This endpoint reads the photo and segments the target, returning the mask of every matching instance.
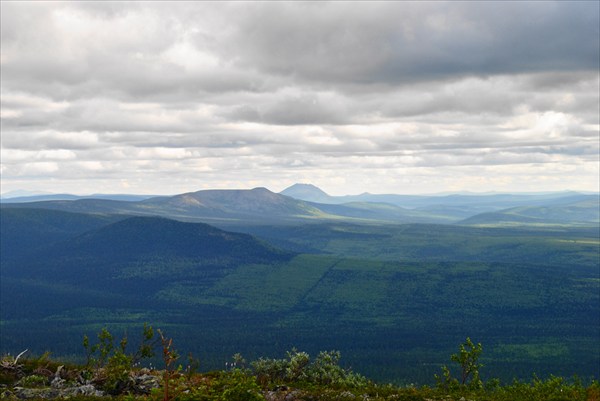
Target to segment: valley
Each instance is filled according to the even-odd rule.
[[[92,199],[14,203],[3,201],[1,209],[1,296],[0,351],[14,353],[27,348],[39,354],[47,350],[74,359],[82,358],[81,337],[105,327],[118,334],[136,330],[146,322],[168,331],[180,348],[200,358],[203,370],[219,369],[236,352],[251,360],[261,356],[276,357],[294,347],[315,354],[321,350],[339,350],[351,368],[376,380],[400,383],[429,383],[458,343],[468,336],[484,344],[486,369],[504,380],[550,374],[598,378],[600,325],[600,237],[597,219],[597,196],[569,194],[566,199],[545,196],[527,198],[528,205],[508,204],[509,208],[480,213],[450,224],[447,214],[443,223],[399,205],[371,203],[333,205],[308,202],[260,189],[244,191],[209,191],[135,201]],[[470,199],[472,204],[441,204],[438,209],[480,209],[490,199]],[[510,221],[490,218],[489,213],[532,218]],[[371,213],[350,216],[359,210]]]

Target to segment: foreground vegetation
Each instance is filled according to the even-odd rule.
[[[235,354],[224,370],[198,374],[199,362],[190,353],[185,359],[175,350],[173,340],[165,336],[161,331],[145,325],[135,351],[127,352],[129,340],[126,336],[118,342],[106,328],[99,331],[95,345],[86,335],[83,340],[85,363],[77,365],[51,360],[48,352],[38,357],[26,357],[25,351],[16,356],[5,355],[0,362],[0,398],[5,399],[55,399],[92,400],[109,398],[130,401],[134,400],[267,401],[334,400],[391,400],[422,401],[445,400],[516,401],[600,401],[600,384],[595,380],[584,385],[577,377],[570,380],[554,376],[542,379],[534,375],[531,381],[515,381],[505,384],[496,379],[481,381],[480,370],[483,366],[479,360],[484,347],[479,343],[474,344],[469,337],[450,358],[454,366],[443,366],[434,386],[398,386],[376,383],[340,365],[341,354],[336,351],[322,351],[314,359],[307,353],[293,349],[280,359],[260,358],[248,364],[240,354]],[[140,367],[140,363],[155,356],[157,350],[162,362],[160,368]]]

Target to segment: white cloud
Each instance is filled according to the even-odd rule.
[[[209,187],[248,187],[255,184],[280,189],[297,181],[320,183],[331,192],[428,192],[475,189],[598,189],[599,115],[599,37],[598,4],[593,2],[465,3],[233,3],[117,3],[67,3],[3,2],[2,7],[1,101],[3,191],[17,188],[89,193],[112,188],[145,193],[174,193]]]
[[[98,134],[87,131],[67,131],[45,130],[41,131],[33,130],[3,130],[2,137],[2,147],[9,149],[33,149],[37,150],[76,149],[85,149],[95,147],[99,145]]]

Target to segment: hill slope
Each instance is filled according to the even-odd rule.
[[[98,286],[98,281],[115,282],[123,279],[134,280],[150,280],[183,277],[191,277],[206,273],[206,270],[220,270],[236,266],[243,263],[268,263],[290,259],[291,254],[274,248],[246,234],[230,233],[202,223],[186,223],[155,217],[130,217],[58,243],[3,266],[2,275],[15,278],[43,279],[86,286]]]
[[[55,243],[62,241],[114,222],[124,218],[125,216],[96,214],[85,214],[65,212],[56,210],[26,208],[0,208],[0,259],[3,263],[24,255],[30,254],[38,249],[50,246]]]
[[[459,224],[470,225],[487,225],[491,226],[510,225],[583,225],[598,225],[600,222],[600,200],[596,197],[592,196],[584,199],[578,197],[573,200],[569,199],[559,203],[545,206],[527,206],[512,208],[495,212],[478,214],[464,220]]]

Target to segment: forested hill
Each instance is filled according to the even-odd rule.
[[[74,213],[57,210],[32,208],[22,204],[20,208],[0,208],[0,256],[2,263],[30,254],[41,248],[46,248],[65,240],[71,239],[88,231],[96,229],[128,217],[121,215],[92,214]]]
[[[202,223],[185,223],[158,217],[131,217],[55,242],[50,241],[53,235],[52,229],[40,234],[38,239],[47,238],[46,245],[15,260],[6,260],[2,270],[3,276],[49,280],[56,282],[78,283],[87,286],[98,287],[97,281],[133,278],[142,280],[187,275],[207,274],[206,270],[220,270],[244,263],[269,263],[288,260],[293,254],[275,248],[247,234],[227,232]],[[79,220],[89,226],[109,218],[82,215]],[[14,211],[2,211],[9,215],[12,227],[19,227]],[[44,222],[47,227],[57,212],[51,211],[40,211],[39,215],[47,213],[48,221]],[[34,230],[35,225],[23,224],[26,216],[30,216],[32,212],[23,216],[19,231],[26,231],[28,226]],[[2,229],[2,241],[11,239],[12,231]],[[38,217],[38,221],[44,221],[44,217]],[[72,235],[79,230],[73,229]]]
[[[81,235],[58,248],[58,252],[69,251],[73,254],[89,254],[97,258],[128,259],[154,255],[161,255],[165,257],[196,258],[226,258],[236,262],[255,263],[284,259],[287,254],[274,248],[266,243],[261,242],[249,235],[224,231],[207,224],[199,223],[187,223],[159,217],[138,217],[129,218]]]

